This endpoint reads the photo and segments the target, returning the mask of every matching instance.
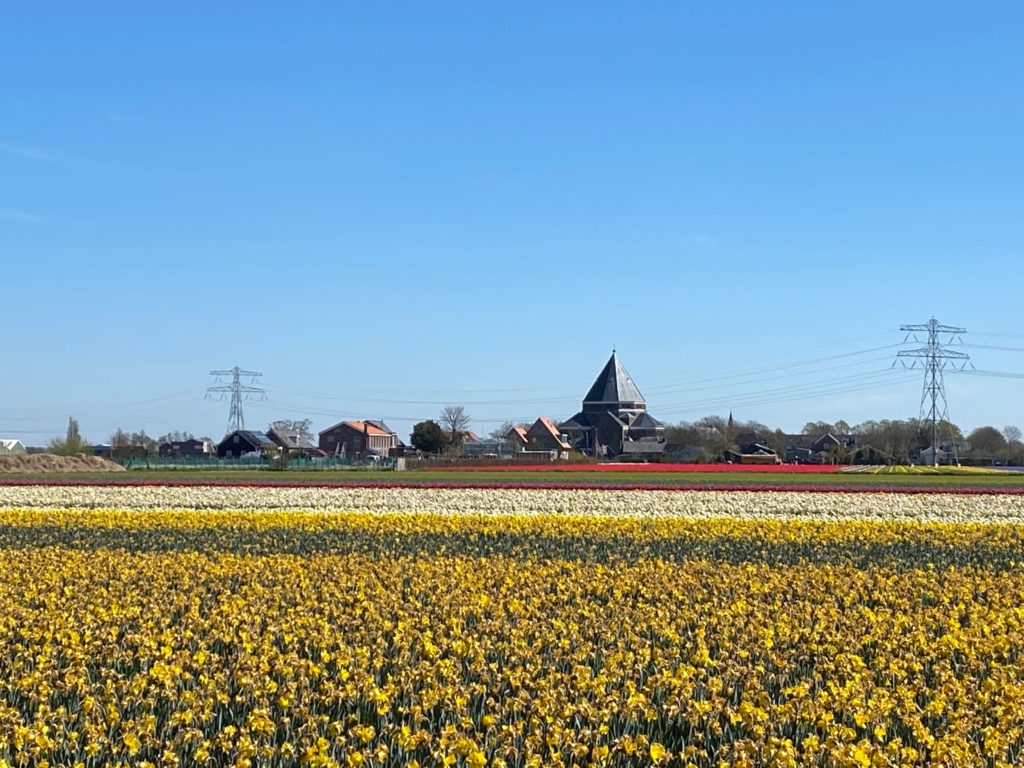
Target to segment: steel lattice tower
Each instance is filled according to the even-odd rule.
[[[234,431],[245,428],[242,404],[243,399],[248,399],[253,395],[260,395],[260,399],[266,399],[264,389],[258,387],[241,384],[241,377],[250,377],[250,383],[255,384],[262,373],[243,370],[236,366],[232,369],[211,371],[210,375],[214,375],[219,385],[208,387],[206,395],[206,399],[215,399],[210,396],[219,393],[218,399],[224,399],[227,393],[231,393],[231,399],[227,429],[225,434],[229,434]],[[231,384],[219,384],[222,376],[232,376]]]
[[[933,317],[925,324],[902,324],[899,330],[907,332],[905,343],[911,341],[925,344],[919,348],[899,351],[894,366],[898,361],[906,368],[912,369],[921,366],[925,373],[919,413],[919,421],[931,421],[931,443],[933,464],[938,466],[938,425],[941,420],[949,424],[948,403],[944,385],[943,370],[947,368],[954,370],[964,370],[969,362],[969,356],[965,353],[949,349],[947,345],[962,341],[961,335],[967,332],[966,328],[942,325]],[[958,460],[956,442],[952,440],[954,456]],[[940,340],[940,336],[948,335],[948,340],[944,346]],[[927,341],[923,341],[917,334],[927,334]]]

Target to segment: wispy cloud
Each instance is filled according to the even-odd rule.
[[[0,220],[4,220],[31,223],[39,223],[43,221],[42,217],[23,211],[6,209],[0,209]]]
[[[139,179],[154,179],[158,180],[183,178],[180,174],[175,176],[161,175],[130,167],[126,167],[56,154],[43,148],[19,145],[0,142],[0,155],[5,154],[38,162],[54,164],[63,169],[115,176],[129,177]]]
[[[57,158],[54,154],[46,150],[36,147],[27,147],[3,143],[0,143],[0,152],[32,160],[43,162],[56,162]]]

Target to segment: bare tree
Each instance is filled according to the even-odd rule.
[[[1012,445],[1016,443],[1020,443],[1022,439],[1022,431],[1019,427],[1012,425],[1007,425],[1002,431],[1003,436],[1008,444]]]
[[[443,408],[439,417],[439,421],[442,428],[450,437],[451,443],[457,445],[463,442],[463,433],[469,425],[470,419],[463,406],[459,405],[450,405]]]
[[[174,430],[156,438],[157,443],[161,444],[173,442],[181,442],[194,439],[194,435],[187,431]]]
[[[490,437],[497,440],[504,440],[507,436],[509,432],[517,426],[513,421],[506,421],[490,432]]]
[[[312,422],[309,418],[298,420],[290,420],[286,419],[273,421],[268,426],[268,431],[275,429],[294,431],[298,432],[300,437],[304,439],[313,439],[312,428]]]

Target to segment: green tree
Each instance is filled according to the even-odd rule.
[[[428,454],[438,454],[443,452],[448,444],[448,439],[441,427],[436,421],[427,420],[414,425],[410,438],[410,442],[414,448]]]
[[[967,437],[971,447],[970,453],[971,457],[983,461],[991,461],[1003,458],[1008,447],[1006,439],[999,430],[991,426],[985,426],[974,429]]]
[[[861,435],[860,447],[873,449],[881,454],[892,458],[893,462],[903,464],[917,462],[919,451],[930,446],[930,424],[927,436],[916,418],[906,420],[887,420],[863,422],[852,430]]]
[[[811,421],[806,423],[802,429],[802,434],[808,437],[818,438],[828,433],[836,434],[836,425],[822,421]]]
[[[59,455],[74,455],[91,452],[91,448],[81,434],[78,421],[72,417],[69,417],[65,438],[55,438],[50,441],[48,448],[49,452]]]
[[[764,435],[765,444],[770,448],[783,460],[785,460],[786,454],[786,435],[781,429],[777,429],[772,432],[769,432]]]

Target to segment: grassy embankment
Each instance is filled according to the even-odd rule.
[[[348,485],[494,485],[538,485],[594,487],[611,486],[637,486],[657,488],[683,486],[738,488],[778,487],[807,488],[913,488],[970,489],[1003,488],[1024,490],[1024,472],[992,475],[801,473],[783,472],[673,472],[515,471],[472,471],[421,470],[404,472],[362,471],[167,470],[140,470],[126,473],[33,473],[0,475],[0,483],[15,484],[24,482],[128,484],[151,483],[205,483]]]

